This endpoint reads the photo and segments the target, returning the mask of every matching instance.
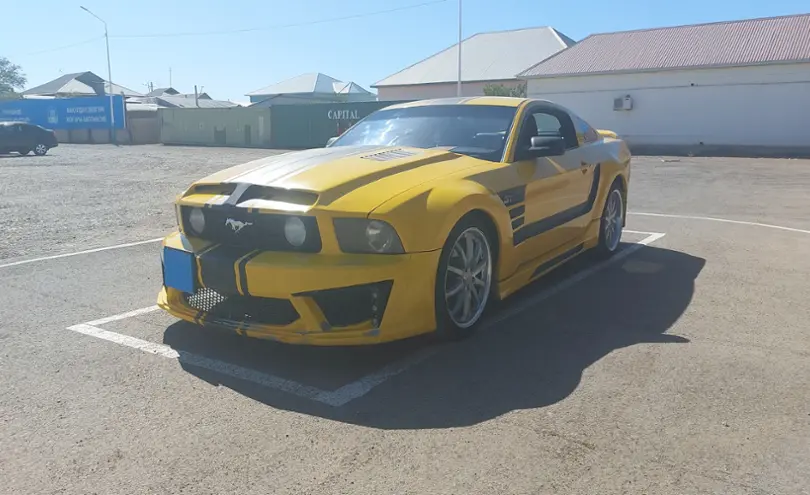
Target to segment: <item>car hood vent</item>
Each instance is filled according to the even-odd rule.
[[[361,158],[378,161],[388,161],[393,160],[400,159],[412,156],[417,154],[419,152],[402,149],[396,149],[392,150],[388,150],[363,156]]]

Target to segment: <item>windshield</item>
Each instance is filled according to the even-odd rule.
[[[503,153],[506,136],[510,128],[516,111],[514,107],[478,105],[426,105],[406,108],[386,109],[375,112],[359,122],[335,141],[332,146],[372,145],[387,146],[405,146],[421,148],[447,147],[456,153],[468,155],[492,161],[499,161]]]

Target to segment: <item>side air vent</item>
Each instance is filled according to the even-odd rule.
[[[384,151],[364,156],[362,158],[371,160],[380,161],[387,161],[399,159],[415,155],[417,152],[399,149]]]

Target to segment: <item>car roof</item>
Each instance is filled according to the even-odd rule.
[[[440,105],[479,105],[488,106],[517,107],[525,102],[532,101],[541,101],[528,98],[491,96],[477,96],[473,97],[457,97],[430,99],[407,102],[393,105],[385,108],[388,109],[407,108],[414,107]]]

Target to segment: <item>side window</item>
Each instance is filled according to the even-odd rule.
[[[578,147],[577,133],[570,117],[564,112],[556,110],[544,110],[533,113],[535,122],[537,126],[538,135],[547,136],[559,136],[563,138],[567,149],[572,149]]]
[[[559,136],[563,138],[565,143],[566,149],[574,149],[579,145],[576,130],[569,115],[563,111],[555,109],[542,108],[531,112],[523,121],[519,132],[518,141],[518,146],[522,147],[526,147],[530,146],[531,138],[535,136]]]
[[[538,134],[540,136],[562,136],[561,131],[561,124],[558,118],[548,113],[535,113],[533,117],[537,126]]]

